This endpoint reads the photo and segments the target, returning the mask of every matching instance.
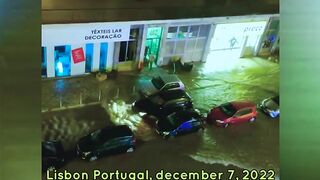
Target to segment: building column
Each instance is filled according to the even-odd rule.
[[[93,72],[95,71],[99,71],[100,57],[100,43],[94,43],[93,46],[93,56],[92,63],[92,67],[91,71]]]
[[[158,60],[158,65],[162,66],[163,64],[164,66],[163,60],[165,53],[164,48],[166,45],[167,36],[168,32],[169,26],[170,25],[166,24],[161,27],[163,27],[162,36],[159,49]]]
[[[70,65],[71,69],[71,76],[78,75],[86,74],[85,73],[85,65],[86,61],[81,62],[77,63],[74,63],[72,55],[72,51],[73,49],[82,48],[84,53],[84,57],[85,55],[86,50],[85,48],[85,44],[83,45],[71,45],[71,61]]]
[[[203,54],[201,62],[206,62],[209,52],[210,54],[211,44],[213,40],[216,26],[216,24],[211,24],[210,30],[209,31],[207,40],[205,48]]]
[[[142,62],[144,61],[145,48],[145,44],[147,36],[148,25],[144,25],[142,34],[141,45],[141,49],[139,57],[139,61],[143,61]]]
[[[53,77],[55,77],[55,63],[54,50],[54,46],[46,46],[47,54],[47,76],[48,78]]]
[[[109,42],[108,44],[107,59],[106,64],[106,68],[107,70],[111,70],[113,65],[113,61],[114,47],[114,42]]]

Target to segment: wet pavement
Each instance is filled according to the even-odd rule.
[[[139,81],[161,73],[173,73],[172,67],[156,68],[151,71],[145,69],[142,73],[134,72],[126,72],[118,73],[116,77],[100,82],[91,75],[83,77],[55,80],[43,80],[42,98],[43,116],[42,126],[44,139],[59,139],[63,141],[67,150],[71,150],[78,138],[94,130],[106,125],[119,124],[127,124],[136,134],[138,141],[137,150],[133,153],[105,157],[95,162],[90,163],[74,157],[71,152],[69,160],[64,168],[71,171],[77,171],[95,169],[113,170],[117,169],[127,171],[149,169],[154,172],[163,169],[174,171],[197,171],[203,169],[209,171],[226,171],[231,168],[241,171],[240,169],[273,169],[279,176],[279,119],[272,119],[260,112],[255,122],[221,128],[207,125],[205,132],[192,134],[165,141],[155,133],[152,122],[142,119],[131,111],[131,104],[136,97]],[[231,100],[249,100],[257,103],[266,98],[277,95],[279,91],[279,64],[258,58],[239,59],[226,69],[222,70],[215,68],[214,61],[206,63],[198,63],[190,73],[180,70],[176,72],[186,87],[186,91],[191,95],[194,105],[203,112],[207,112],[214,106]],[[47,111],[61,106],[71,106],[80,104],[81,106],[58,111]],[[83,106],[92,102],[99,102],[95,105]]]

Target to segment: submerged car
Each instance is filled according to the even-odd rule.
[[[136,144],[136,140],[133,133],[129,127],[125,125],[110,127],[103,128],[93,132],[86,136],[80,139],[77,145],[77,153],[81,158],[86,160],[93,161],[101,157],[106,155],[111,154],[122,152],[133,152]]]
[[[193,107],[192,100],[188,93],[183,90],[179,89],[175,90],[172,90],[160,92],[158,93],[145,98],[143,98],[133,103],[133,109],[137,111],[141,111],[154,116],[165,116],[173,112],[175,112],[181,110],[188,109]]]
[[[48,170],[53,170],[62,167],[65,161],[64,154],[64,149],[62,144],[61,141],[46,141],[42,142],[42,172],[44,172]]]
[[[144,97],[148,97],[149,96],[157,93],[161,91],[174,90],[179,89],[184,90],[185,88],[184,84],[181,81],[176,75],[162,75],[154,77],[150,80],[145,81],[140,84],[140,91],[139,89],[140,94]]]
[[[159,134],[165,138],[173,137],[204,129],[203,117],[201,116],[199,112],[194,110],[195,109],[190,109],[188,110],[187,110],[175,112],[169,115],[165,118],[157,121],[156,130],[158,134]]]
[[[217,107],[215,107],[208,113],[207,120],[208,123],[211,124],[215,123],[217,126],[221,126],[226,127],[231,124],[235,124],[249,121],[252,122],[256,120],[257,113],[256,109],[256,105],[252,102],[234,101],[232,102],[224,103]]]
[[[265,99],[260,103],[259,107],[262,111],[268,115],[273,118],[279,117],[280,115],[279,100],[279,96],[274,97]]]

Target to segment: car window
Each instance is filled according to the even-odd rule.
[[[165,84],[163,80],[162,81],[161,77],[157,76],[159,77],[154,77],[151,81],[154,86],[158,89],[161,89]]]
[[[180,87],[179,83],[168,83],[170,84],[166,84],[165,89],[170,89],[179,88]]]
[[[233,107],[231,103],[227,103],[223,104],[220,106],[219,107],[222,112],[227,115],[231,117],[233,115],[236,113],[236,109]]]
[[[234,116],[238,117],[248,114],[252,112],[252,109],[250,108],[244,108],[246,109],[242,109],[236,112]]]

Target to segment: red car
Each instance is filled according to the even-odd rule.
[[[232,102],[225,103],[217,107],[214,107],[210,112],[207,117],[207,121],[210,125],[211,124],[215,123],[216,125],[226,127],[230,124],[235,124],[248,121],[252,122],[256,120],[257,113],[256,108],[256,104],[249,102],[234,101]]]

